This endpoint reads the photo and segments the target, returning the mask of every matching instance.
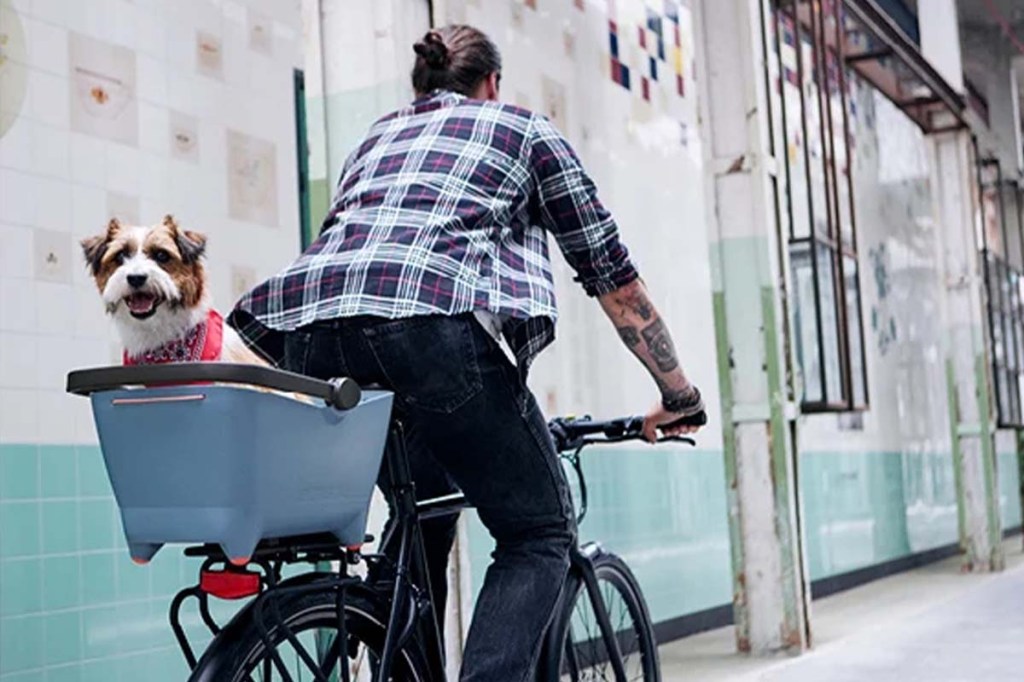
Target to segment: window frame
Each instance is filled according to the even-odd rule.
[[[857,412],[870,408],[861,280],[854,195],[848,88],[850,70],[843,53],[843,42],[839,36],[842,14],[842,2],[831,3],[832,12],[827,14],[820,3],[803,0],[771,0],[771,19],[774,29],[774,53],[778,66],[778,86],[775,90],[781,116],[779,127],[772,121],[772,148],[778,135],[783,142],[781,170],[785,177],[784,206],[779,206],[780,238],[785,242],[791,277],[796,279],[791,268],[797,251],[809,251],[813,286],[813,311],[795,294],[789,319],[796,346],[796,363],[803,378],[799,400],[802,413]],[[783,17],[792,31],[798,80],[802,169],[789,158],[789,113],[786,66],[783,57]],[[818,396],[808,396],[807,362],[799,316],[806,311],[814,314]],[[806,184],[807,235],[798,235],[793,192],[794,180]],[[816,118],[822,146],[820,159],[812,158],[809,133],[812,118]],[[826,345],[826,322],[835,338],[834,347],[838,363],[838,378],[828,354],[834,344]],[[831,301],[825,300],[829,283],[821,277],[826,269],[831,277]],[[805,64],[804,50],[809,41],[812,64]],[[839,165],[839,151],[845,153],[845,174]],[[814,93],[807,93],[806,83],[815,83]],[[854,272],[846,273],[848,259],[854,264]],[[821,173],[821,188],[815,183],[815,173]],[[851,329],[851,315],[856,315],[856,330]],[[831,320],[826,320],[825,308],[832,309]],[[837,116],[833,104],[841,106],[841,117]],[[829,22],[832,27],[831,37],[827,34]],[[810,25],[805,26],[802,11]],[[856,334],[859,344],[850,337]],[[810,80],[805,79],[810,67]]]
[[[1024,429],[1024,396],[1021,391],[1024,381],[1024,302],[1020,289],[1024,281],[1024,198],[1021,187],[1015,182],[1004,178],[998,159],[979,157],[976,138],[974,144],[976,163],[981,242],[981,257],[984,282],[988,346],[990,353],[989,366],[993,382],[993,399],[997,428]],[[996,202],[996,219],[999,223],[997,236],[1001,242],[1002,249],[995,249],[990,242],[985,196],[987,190],[994,190]],[[1013,196],[1017,230],[1016,243],[1019,250],[1019,264],[1015,265],[1010,250],[1014,242],[1010,237],[1006,201],[1007,192]],[[985,175],[994,168],[994,177],[990,180]]]

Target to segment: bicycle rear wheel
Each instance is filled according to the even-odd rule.
[[[345,602],[347,642],[342,647],[338,640],[338,621],[335,590],[322,589],[281,597],[277,604],[279,623],[269,624],[270,648],[255,621],[251,605],[222,632],[204,654],[190,678],[191,682],[308,682],[320,679],[332,682],[341,679],[341,665],[348,665],[352,682],[370,680],[385,638],[386,613],[368,597],[357,594],[347,594]],[[413,640],[396,654],[391,679],[396,682],[428,682],[430,678],[424,656]]]
[[[592,561],[603,604],[615,633],[627,681],[660,682],[660,667],[653,627],[637,581],[623,560],[614,554],[598,550]],[[554,625],[548,641],[549,650],[546,679],[573,682],[616,681],[608,648],[602,636],[591,601],[581,576],[570,576],[564,610]]]

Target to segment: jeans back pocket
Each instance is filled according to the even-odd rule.
[[[451,413],[464,405],[482,390],[482,380],[471,325],[476,323],[469,317],[422,316],[393,321],[365,328],[364,334],[382,372],[393,390],[410,406],[428,411]]]

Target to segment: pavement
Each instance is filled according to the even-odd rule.
[[[1004,544],[1008,566],[1003,572],[990,574],[962,574],[958,557],[890,577],[813,602],[811,615],[813,647],[801,655],[748,656],[735,653],[734,628],[723,628],[667,644],[660,651],[665,682],[864,682],[1024,682],[1024,553],[1019,535]]]

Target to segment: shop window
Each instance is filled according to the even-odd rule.
[[[802,387],[801,404],[803,412],[842,412],[866,409],[868,397],[851,167],[852,163],[848,85],[852,76],[844,61],[838,34],[840,3],[805,2],[798,0],[775,0],[767,28],[768,70],[774,157],[779,161],[778,180],[780,231],[788,248],[789,274],[788,305],[793,332],[794,353]]]
[[[1024,286],[1024,240],[1021,235],[1024,221],[1021,190],[1015,182],[1004,180],[998,161],[991,159],[981,159],[978,164],[980,211],[982,223],[982,258],[986,287],[986,307],[997,423],[1001,427],[1024,427],[1022,411],[1022,390],[1024,386]]]

